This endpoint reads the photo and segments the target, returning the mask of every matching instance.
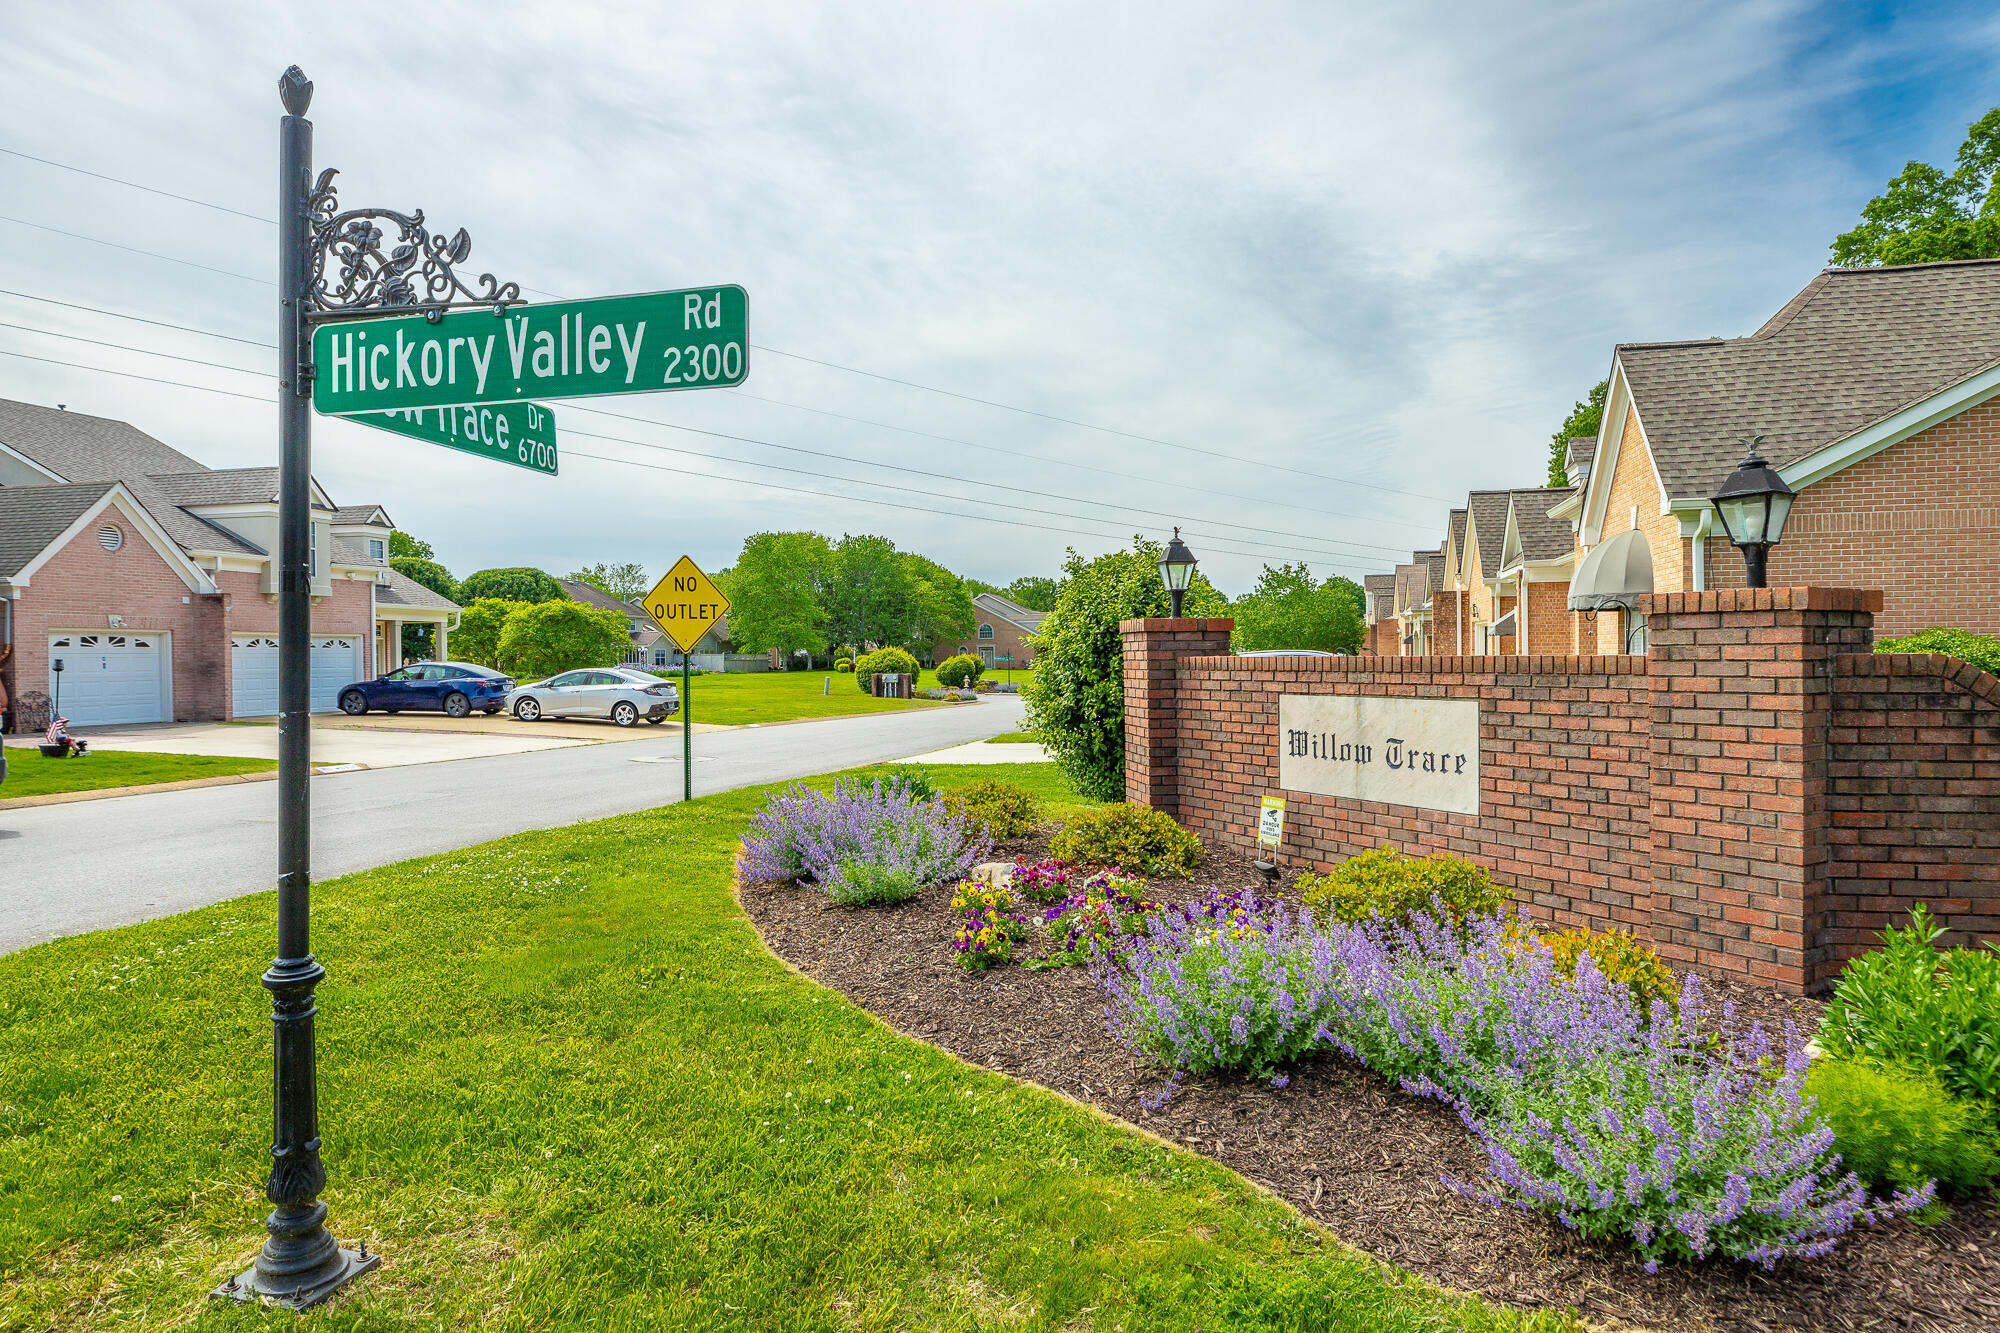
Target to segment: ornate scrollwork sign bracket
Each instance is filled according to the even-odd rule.
[[[340,209],[334,180],[337,171],[329,167],[318,176],[308,202],[310,235],[307,271],[306,319],[311,322],[382,315],[422,313],[434,323],[449,309],[491,307],[497,315],[522,299],[518,283],[500,283],[490,272],[469,281],[458,270],[468,260],[472,239],[463,227],[448,238],[430,233],[422,209],[406,214],[382,208]]]

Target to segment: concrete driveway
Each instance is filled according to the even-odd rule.
[[[505,755],[578,746],[613,737],[601,735],[576,736],[558,731],[529,730],[517,722],[515,734],[468,732],[430,728],[352,728],[315,723],[312,739],[312,760],[317,764],[354,764],[376,768]],[[100,750],[277,759],[278,729],[275,724],[233,723],[164,724],[130,727],[78,728],[76,733]],[[642,728],[657,737],[669,727]],[[603,731],[617,733],[629,730],[608,726]]]

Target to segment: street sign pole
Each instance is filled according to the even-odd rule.
[[[641,600],[641,606],[681,652],[683,658],[681,694],[681,721],[683,740],[684,802],[692,800],[691,707],[691,653],[705,634],[718,623],[731,607],[726,595],[684,554]]]
[[[274,1209],[266,1221],[267,1238],[253,1266],[213,1294],[244,1300],[263,1298],[295,1309],[314,1304],[351,1279],[379,1264],[379,1257],[342,1249],[325,1225],[327,1207],[318,1198],[326,1183],[317,1118],[315,988],[325,974],[310,949],[310,734],[309,730],[311,569],[310,521],[311,410],[305,310],[312,278],[310,217],[312,125],[305,117],[313,86],[294,65],[279,82],[286,113],[280,126],[279,351],[279,577],[278,956],[261,979],[272,998],[274,1117],[271,1168],[265,1192]]]
[[[683,739],[684,777],[683,803],[692,800],[691,712],[691,658],[683,652],[683,677],[681,697],[681,718]]]

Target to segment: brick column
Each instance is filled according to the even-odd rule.
[[[1187,619],[1151,618],[1121,622],[1119,627],[1123,640],[1125,799],[1131,803],[1152,806],[1178,818],[1177,760],[1178,756],[1178,660],[1183,657],[1229,655],[1232,619]]]
[[[1677,964],[1801,994],[1811,983],[1823,933],[1821,898],[1829,856],[1827,784],[1835,663],[1839,654],[1869,651],[1880,591],[1802,587],[1657,594],[1640,600],[1648,625],[1652,713],[1650,760],[1652,935],[1659,954]]]

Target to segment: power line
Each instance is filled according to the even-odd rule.
[[[0,294],[37,302],[103,315],[158,327],[220,339],[246,345],[276,350],[277,343],[242,338],[213,331],[161,321],[99,307],[34,295],[9,289],[0,289]]]
[[[753,394],[741,389],[729,389],[729,393],[748,399],[880,429],[890,430],[1043,464],[1066,467],[1148,484],[1155,484],[1210,497],[1234,499],[1265,505],[1272,505],[1320,516],[1355,517],[1366,521],[1402,523],[1402,520],[1386,520],[1347,511],[1297,504],[1268,497],[1221,491],[1044,456],[853,416],[782,399]],[[154,320],[84,304],[62,301],[1,288],[0,294],[196,334],[224,339],[246,345],[275,349],[276,343],[244,339],[208,330]],[[1351,547],[1356,549],[1400,553],[1402,547],[1313,536],[1260,527],[1208,520],[1223,525],[1299,537],[1326,545]],[[622,419],[674,429],[695,429],[651,418],[603,412]],[[1134,506],[1117,506],[1130,509]]]
[[[112,176],[0,146],[0,153],[149,193],[271,225],[276,225],[275,219],[248,213],[215,203],[163,190],[118,177]]]
[[[180,362],[239,373],[275,378],[270,372],[246,369],[221,363],[97,340],[60,332],[0,321],[0,328],[13,329],[40,336],[62,339],[110,349],[137,353]]]
[[[1449,497],[1356,480],[1172,441],[968,394],[752,342],[751,348],[818,366],[1060,424],[1201,455],[1230,463],[1243,463],[1320,480],[1449,504]],[[274,221],[207,201],[174,194],[117,177],[2,148],[12,155],[132,188],[264,222]],[[9,217],[0,219],[111,247],[273,286],[274,282],[211,267]],[[565,299],[540,289],[524,288],[557,299]]]
[[[569,410],[656,426],[760,447],[865,466],[872,466],[961,485],[975,486],[1038,497],[1046,492],[978,479],[856,458],[847,455],[637,417],[603,410],[569,405]],[[63,339],[136,354],[156,357],[275,380],[272,372],[237,367],[211,361],[174,355],[147,348],[103,341],[0,321],[0,328],[11,328],[37,335]],[[1331,549],[1326,540],[1307,534],[1212,519],[1206,522],[1247,532],[1294,538],[1312,544],[1318,554],[1328,557],[1342,557],[1358,565],[1370,558],[1364,554]],[[799,471],[748,460],[735,459],[620,437],[572,430],[571,433],[656,449],[783,471]],[[1078,496],[1063,496],[1074,502],[1172,521],[1179,515],[1133,505],[1095,500]],[[1024,508],[970,497],[950,497],[964,502],[989,504],[1004,508]],[[1247,539],[1220,534],[1201,533],[1190,527],[1190,535],[1240,541]],[[871,485],[881,484],[808,471],[804,474],[831,480],[852,480]],[[1252,541],[1252,545],[1265,545],[1282,553],[1294,553],[1279,543]],[[1061,516],[1090,521],[1110,521],[1065,513]],[[913,488],[888,487],[920,494],[938,494]]]
[[[204,271],[273,287],[277,285],[274,281],[213,267],[173,256],[129,246],[95,237],[0,214],[2,221],[91,243],[126,252],[182,265]]]
[[[1036,511],[1004,503],[924,491],[859,479],[818,474],[747,460],[731,459],[590,432],[571,431],[577,435],[699,457],[741,466],[814,476],[841,483],[930,496],[959,503],[1023,510],[1080,521],[1110,524],[1116,520],[1062,514],[1054,511]],[[1,356],[230,397],[265,404],[275,404],[273,398],[55,359],[36,356],[0,349]],[[966,520],[1040,529],[1066,535],[1103,539],[1124,537],[1123,532],[1102,532],[1056,527],[974,513],[969,514],[852,495],[839,495],[842,500]],[[825,492],[747,478],[723,476],[713,472],[702,472],[566,450],[567,456],[587,458],[760,488],[802,494],[822,499],[832,498]],[[1267,561],[1268,555],[1224,546],[1213,546],[1214,551]],[[1304,561],[1308,564],[1362,567],[1358,562],[1323,557]],[[1315,553],[1292,552],[1309,557]]]

